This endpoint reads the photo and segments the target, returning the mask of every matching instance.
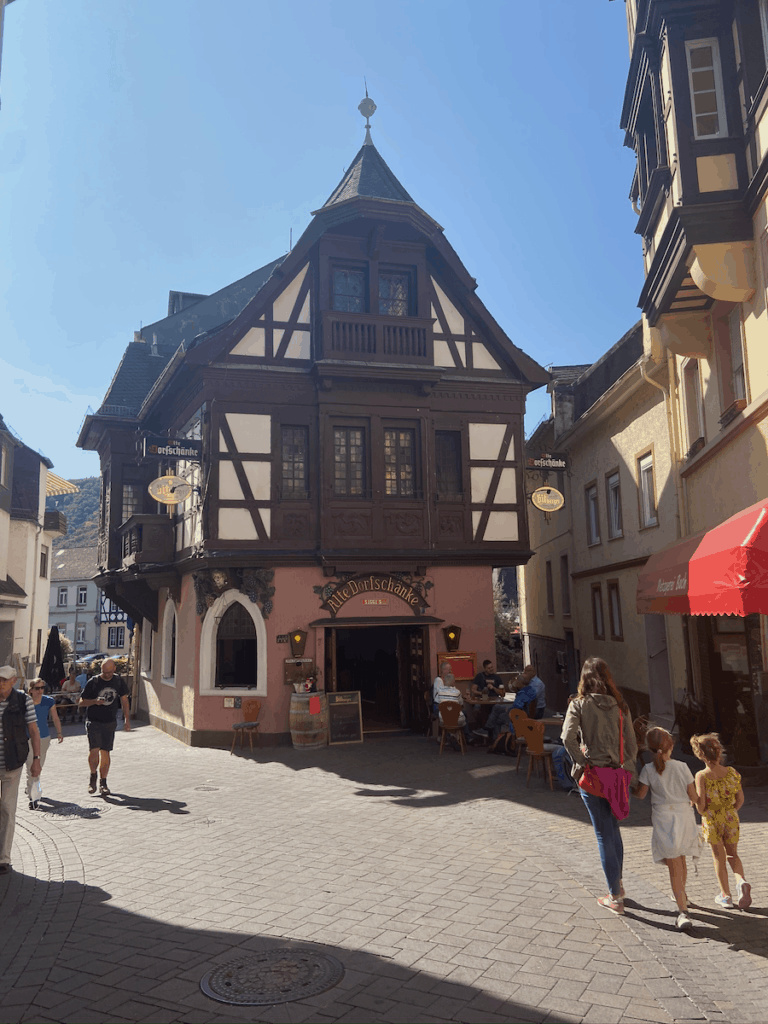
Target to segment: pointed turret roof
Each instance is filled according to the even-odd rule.
[[[347,200],[359,197],[374,198],[411,203],[415,202],[395,176],[370,140],[369,135],[341,180],[322,208],[324,209]]]

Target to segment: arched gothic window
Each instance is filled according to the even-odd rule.
[[[235,687],[252,688],[257,687],[258,661],[258,644],[255,624],[247,609],[241,603],[234,601],[228,608],[220,620],[217,631],[215,688],[227,689]]]

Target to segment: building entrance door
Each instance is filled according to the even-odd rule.
[[[398,731],[404,728],[419,728],[426,718],[427,708],[422,694],[427,684],[425,628],[394,625],[331,627],[326,629],[326,669],[331,691],[360,690],[364,732]]]

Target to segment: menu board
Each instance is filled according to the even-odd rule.
[[[328,745],[363,742],[361,699],[359,691],[327,693],[329,732]]]

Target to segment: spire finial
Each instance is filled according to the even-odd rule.
[[[358,106],[361,115],[366,118],[366,133],[364,145],[373,145],[370,133],[370,118],[375,112],[377,108],[375,102],[369,98],[367,88],[367,82],[364,77],[365,89],[365,97]]]

